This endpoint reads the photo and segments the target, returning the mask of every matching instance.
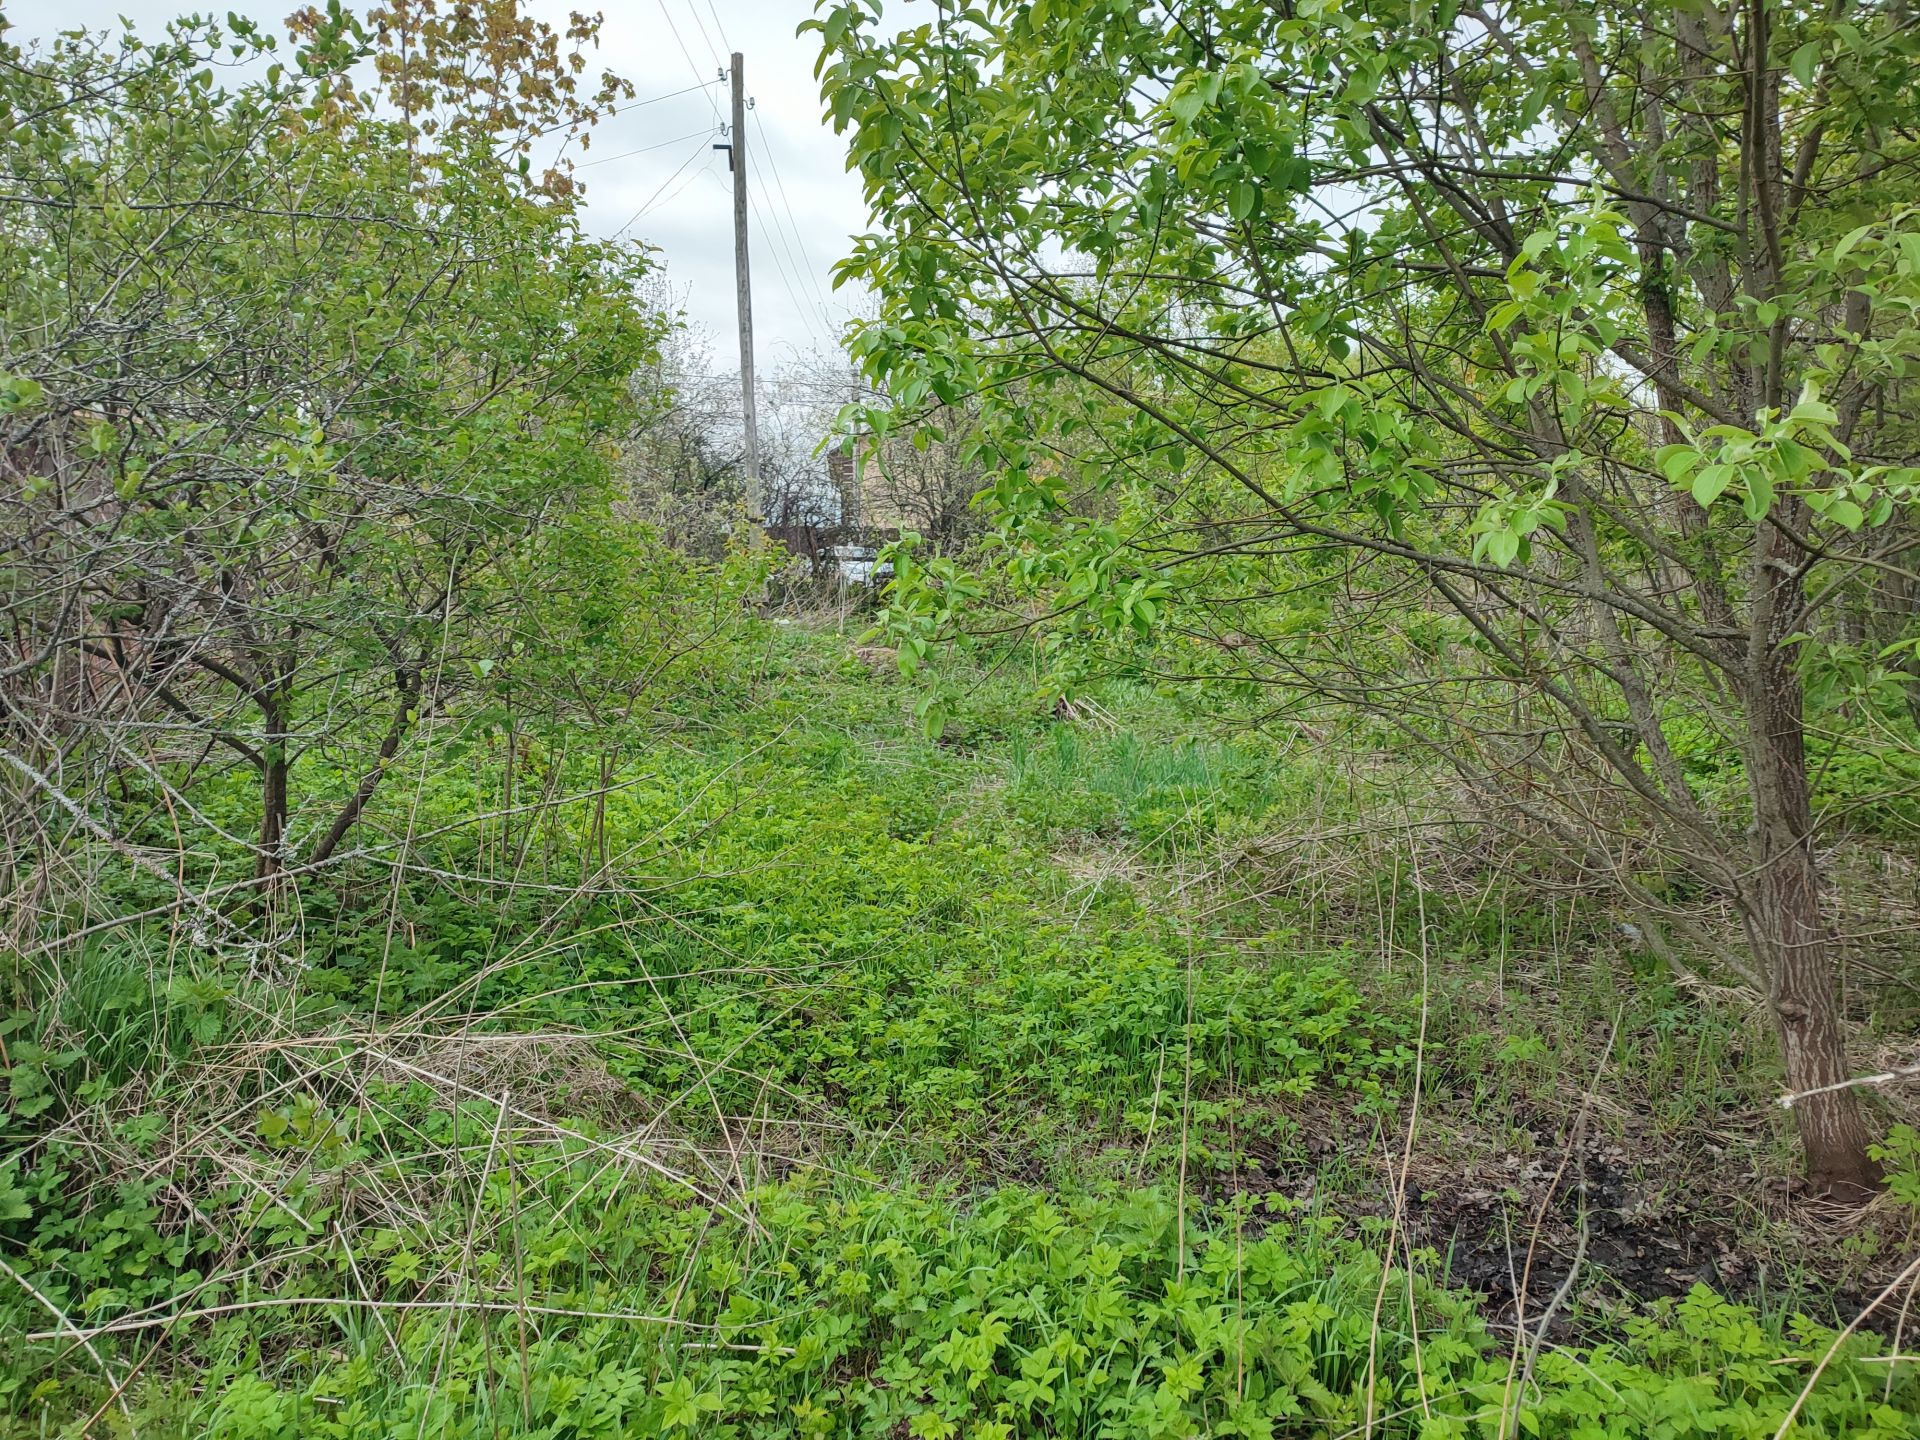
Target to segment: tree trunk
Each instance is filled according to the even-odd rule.
[[[1846,1200],[1866,1199],[1880,1184],[1880,1171],[1867,1154],[1868,1137],[1854,1089],[1824,1090],[1850,1079],[1829,941],[1823,922],[1819,879],[1810,841],[1812,818],[1805,752],[1801,686],[1786,646],[1770,646],[1749,711],[1749,780],[1754,807],[1753,870],[1745,917],[1749,937],[1769,984],[1769,1002],[1780,1039],[1788,1090],[1799,1098],[1794,1105],[1810,1180],[1818,1193]]]
[[[278,878],[283,868],[283,848],[289,808],[288,743],[284,721],[275,706],[266,711],[266,732],[261,750],[262,804],[261,822],[257,846],[255,875],[263,902],[278,886]]]
[[[397,702],[394,714],[379,747],[375,761],[364,775],[334,821],[309,854],[307,864],[315,867],[329,860],[358,819],[385,775],[403,740],[416,719],[420,702],[420,672],[416,669],[402,669],[396,673]]]
[[[262,790],[261,826],[256,849],[256,908],[263,913],[273,905],[285,883],[285,844],[290,809],[291,725],[293,661],[288,654],[255,653],[252,698],[261,713],[263,734],[259,749]]]

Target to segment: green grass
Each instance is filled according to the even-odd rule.
[[[1605,914],[1529,896],[1524,887],[1366,831],[1351,782],[1308,752],[1209,730],[1167,696],[1116,683],[1082,721],[1058,721],[1012,663],[971,676],[940,744],[911,724],[911,687],[873,677],[831,637],[790,631],[743,645],[732,670],[617,735],[526,722],[512,763],[521,812],[505,817],[505,744],[451,733],[417,785],[383,790],[355,868],[300,895],[297,965],[159,924],[118,929],[25,962],[6,1035],[10,1109],[0,1191],[0,1405],[14,1434],[129,1433],[159,1436],[924,1436],[1771,1436],[1831,1345],[1799,1434],[1917,1435],[1913,1363],[1887,1364],[1875,1335],[1838,1340],[1785,1301],[1744,1308],[1707,1293],[1627,1313],[1567,1299],[1578,1339],[1530,1350],[1443,1282],[1447,1264],[1380,1216],[1420,1065],[1423,1151],[1465,1171],[1570,1126],[1588,1076],[1602,1074],[1601,1130],[1693,1154],[1701,1113],[1765,1106],[1764,1036],[1633,968]],[[1272,837],[1326,832],[1301,883],[1277,885]],[[88,900],[86,915],[149,903],[146,885],[122,879]]]

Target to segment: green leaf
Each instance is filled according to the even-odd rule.
[[[1698,449],[1690,445],[1672,445],[1663,447],[1657,454],[1656,459],[1662,473],[1672,484],[1679,485],[1699,465],[1702,457]]]
[[[1725,463],[1704,467],[1693,478],[1690,489],[1691,496],[1703,508],[1708,508],[1728,487],[1733,477],[1733,468]]]
[[[12,1184],[10,1174],[0,1174],[0,1222],[24,1220],[31,1218],[34,1209],[29,1202],[27,1191]]]
[[[951,716],[945,700],[934,695],[922,701],[915,709],[927,738],[937,741],[943,737]]]
[[[1789,66],[1795,78],[1805,88],[1812,88],[1815,72],[1821,56],[1822,47],[1818,41],[1809,41],[1797,48],[1790,59]]]
[[[1865,519],[1865,513],[1860,506],[1850,500],[1838,499],[1829,504],[1825,511],[1825,518],[1841,526],[1851,532],[1859,529]]]
[[[1800,398],[1786,418],[1792,421],[1827,426],[1838,425],[1840,417],[1834,407],[1820,400],[1810,385],[1803,390]]]
[[[1874,230],[1874,225],[1863,225],[1849,232],[1835,247],[1834,258],[1836,262],[1842,259]]]

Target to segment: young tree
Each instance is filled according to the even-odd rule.
[[[537,136],[586,125],[616,84],[576,97],[577,58],[553,31],[503,2],[478,11],[395,4],[360,23],[337,9],[294,16],[292,55],[246,23],[179,22],[162,42],[74,33],[32,56],[11,49],[0,83],[9,194],[0,203],[0,467],[0,607],[10,646],[0,673],[0,733],[13,772],[46,804],[64,766],[105,766],[192,810],[186,788],[218,751],[255,774],[258,813],[247,848],[261,895],[336,854],[422,716],[488,656],[515,556],[555,515],[607,503],[614,450],[636,414],[627,377],[649,357],[664,327],[636,298],[643,254],[586,238],[564,169],[534,174],[525,152]],[[302,814],[295,769],[307,754],[336,775]],[[212,61],[230,53],[253,60],[253,79],[223,89]],[[594,27],[576,19],[569,44],[589,43]],[[354,88],[370,58],[376,82]]]
[[[1858,1196],[1878,1181],[1847,1063],[1809,768],[1809,696],[1825,735],[1913,727],[1877,681],[1915,638],[1905,587],[1915,540],[1909,370],[1920,357],[1920,218],[1912,204],[1920,102],[1910,81],[1920,38],[1898,4],[1620,0],[1209,0],[1175,7],[1086,0],[940,0],[932,19],[891,30],[874,0],[853,0],[821,16],[823,90],[882,225],[844,265],[884,302],[856,348],[906,414],[975,397],[977,449],[1014,578],[1050,594],[1064,623],[1154,628],[1170,603],[1189,631],[1234,631],[1231,668],[1369,712],[1441,754],[1489,803],[1543,827],[1657,919],[1650,869],[1677,871],[1725,899],[1742,923],[1745,953],[1722,955],[1768,997],[1811,1177],[1822,1191]],[[950,602],[907,592],[892,619],[923,642]],[[1821,666],[1836,656],[1873,684],[1829,686]],[[1114,510],[1067,504],[1075,485],[1110,493]]]

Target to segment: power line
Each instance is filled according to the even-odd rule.
[[[780,228],[778,213],[772,209],[767,183],[756,168],[749,171],[749,181],[756,186],[763,207],[772,218],[772,237],[779,247],[777,251],[770,250],[778,265],[783,255],[797,277],[802,268],[788,243],[786,233]],[[789,294],[797,306],[802,304],[789,283]],[[768,228],[768,221],[761,217],[759,223],[764,235]],[[782,265],[783,279],[788,266]]]
[[[772,217],[772,233],[780,249],[773,255],[778,266],[783,253],[787,263],[781,267],[784,282],[789,265],[796,279],[787,282],[788,294],[806,326],[813,343],[825,343],[826,337],[817,324],[812,305],[801,297],[796,288],[796,283],[803,288],[811,281],[814,292],[818,294],[818,281],[811,279],[811,273],[804,262],[807,258],[804,242],[796,227],[793,233],[793,245],[789,246],[786,232],[781,226],[779,212],[773,209],[767,181],[754,171],[749,178],[757,183],[764,208]],[[770,152],[762,152],[768,154],[768,168],[773,169]],[[823,311],[817,318],[824,323],[825,316]],[[763,234],[768,223],[762,220]],[[758,126],[764,139],[764,126]]]
[[[656,0],[657,5],[693,75],[698,83],[699,67],[694,60],[673,20],[664,0]],[[708,99],[716,120],[720,120],[720,112],[717,102],[709,90]],[[695,88],[705,88],[704,84],[697,84]]]
[[[720,34],[723,42],[730,52],[732,47],[726,36],[723,25],[718,13],[713,4],[713,0],[707,0],[708,8],[713,17],[716,29]],[[693,0],[689,0],[690,5]]]
[[[761,141],[761,151],[767,158],[767,168],[772,172],[776,186],[797,244],[805,255],[805,242],[786,191],[779,167],[764,126],[756,111],[754,119]],[[807,273],[816,297],[824,313],[829,307],[828,298],[817,275],[809,269]]]
[[[808,318],[809,307],[801,300],[789,275],[789,262],[793,258],[784,236],[776,230],[773,237],[778,243],[778,249],[771,245],[765,247],[773,260],[790,300],[809,328],[809,334],[813,333],[812,323]],[[763,242],[767,239],[767,224],[756,216],[755,223],[760,232]],[[763,181],[758,186],[763,202],[766,197],[766,188]],[[750,170],[749,181],[756,181],[758,176]],[[782,260],[783,251],[788,259]]]
[[[712,133],[711,126],[675,138],[621,153],[578,163],[575,168],[582,169],[629,158],[682,143],[690,139],[710,137]]]
[[[664,94],[609,107],[605,115],[609,117],[687,95],[699,90],[710,90],[719,84],[719,80],[710,80]],[[525,138],[533,139],[579,123],[569,119],[534,132]]]
[[[793,304],[807,326],[810,336],[820,344],[827,340],[819,325],[831,326],[828,303],[819,278],[811,268],[805,240],[784,187],[784,183],[764,124],[755,108],[753,120],[766,166],[773,174],[774,186],[779,194],[786,217],[784,230],[779,210],[772,213],[772,234],[779,246],[773,257]],[[698,0],[686,0],[688,11],[702,39],[717,62],[720,58],[698,10]],[[705,0],[721,42],[731,50],[731,44],[713,0]],[[771,197],[765,180],[760,178],[756,168],[748,173],[751,181],[757,181],[763,199],[771,211]],[[800,288],[808,289],[815,298],[812,306],[801,299],[795,287],[796,279]],[[760,224],[763,237],[768,233],[767,221]],[[787,233],[792,235],[792,245],[788,244]],[[789,266],[795,278],[788,278]]]
[[[709,154],[706,163],[687,177],[679,186],[659,200],[660,205],[668,204],[675,199],[702,176],[714,173],[711,154]],[[651,201],[643,210],[643,214],[657,207]]]
[[[722,63],[720,53],[716,50],[711,37],[707,34],[704,23],[700,18],[698,10],[692,0],[687,0],[689,13],[703,41],[717,63]],[[718,22],[716,15],[716,27]]]
[[[703,146],[692,151],[656,190],[613,235],[617,238],[633,226],[654,204],[669,185],[680,176],[693,161],[704,153],[710,157],[711,153]],[[707,132],[702,132],[704,140]]]
[[[760,189],[763,200],[772,217],[772,224],[782,247],[786,251],[796,276],[810,275],[809,265],[801,263],[808,259],[804,240],[796,224],[792,223],[791,206],[787,207],[787,221],[783,223],[780,212],[772,204],[772,190],[763,177],[760,181]],[[766,170],[773,172],[776,186],[779,179],[770,148],[766,147],[764,126],[759,124],[756,116],[756,127],[759,131],[762,142],[761,154],[766,158]],[[812,283],[813,292],[817,295],[818,290],[817,281]],[[789,248],[787,241],[790,232],[794,244]]]

